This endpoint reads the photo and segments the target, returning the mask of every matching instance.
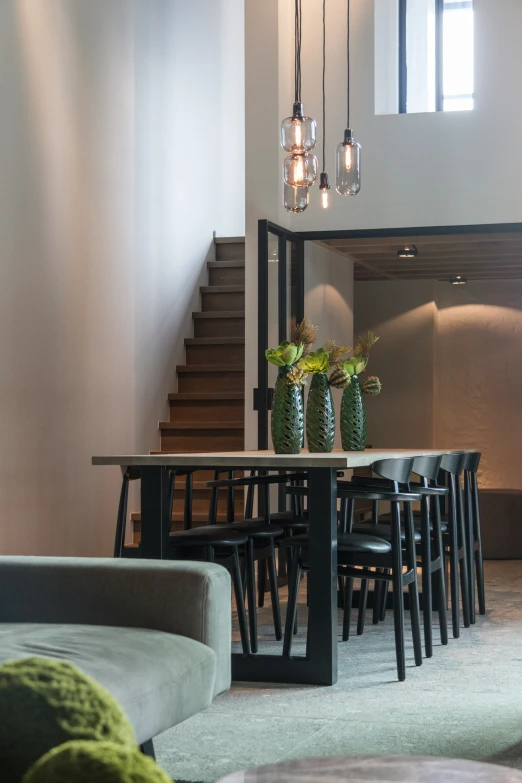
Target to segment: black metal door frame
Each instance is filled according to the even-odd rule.
[[[268,295],[269,234],[278,236],[279,258],[278,328],[279,341],[289,338],[286,333],[287,315],[287,242],[291,243],[296,256],[296,293],[295,312],[296,320],[300,321],[304,315],[305,286],[304,255],[305,242],[335,239],[409,238],[407,236],[426,236],[472,234],[483,235],[494,233],[522,233],[522,223],[507,223],[412,227],[397,227],[393,228],[292,232],[267,220],[259,220],[258,225],[258,383],[254,393],[254,408],[258,413],[258,450],[268,450],[268,412],[271,408],[272,391],[268,385],[268,365],[264,354],[268,346],[268,328],[269,324]]]
[[[258,225],[258,383],[254,393],[254,408],[258,413],[258,450],[268,450],[268,412],[271,408],[273,390],[268,386],[268,365],[264,354],[268,346],[269,316],[268,310],[269,260],[269,235],[278,236],[278,334],[280,342],[288,338],[287,331],[287,295],[288,291],[287,262],[287,243],[291,243],[296,263],[296,294],[295,315],[297,323],[302,320],[304,313],[304,240],[298,235],[267,220],[259,220]]]

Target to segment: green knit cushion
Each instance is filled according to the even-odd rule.
[[[126,747],[109,742],[72,741],[50,751],[29,770],[21,783],[172,783],[171,778],[149,757],[144,756],[138,749]]]
[[[107,741],[137,747],[132,726],[121,708],[112,695],[93,679],[68,662],[34,657],[7,661],[0,669],[0,765],[2,783],[18,783],[26,771],[48,751],[72,739]]]

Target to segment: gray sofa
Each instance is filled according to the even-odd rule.
[[[166,562],[142,560],[32,557],[0,557],[0,661],[30,656],[43,656],[71,661],[105,686],[121,703],[135,729],[138,742],[148,752],[153,752],[151,741],[156,735],[206,708],[215,696],[229,688],[231,677],[231,582],[227,570],[215,564],[192,562]]]

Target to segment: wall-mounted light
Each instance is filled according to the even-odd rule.
[[[468,282],[467,278],[459,275],[452,277],[449,280],[450,284],[455,285],[463,285],[467,283]]]
[[[400,258],[414,258],[418,256],[418,248],[414,245],[408,245],[401,249],[397,250],[397,256]]]

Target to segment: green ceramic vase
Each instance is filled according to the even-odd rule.
[[[350,385],[344,390],[341,404],[340,425],[343,451],[363,451],[366,446],[366,439],[367,435],[366,426],[366,416],[364,403],[360,383],[358,376],[352,376]]]
[[[328,453],[333,450],[335,434],[335,412],[331,390],[325,372],[313,375],[308,396],[306,415],[306,432],[309,451],[315,453]]]
[[[271,418],[271,432],[274,451],[278,454],[299,454],[302,448],[304,435],[304,417],[301,387],[294,384],[289,384],[286,379],[286,374],[290,371],[291,367],[285,367],[280,370],[275,386]]]

